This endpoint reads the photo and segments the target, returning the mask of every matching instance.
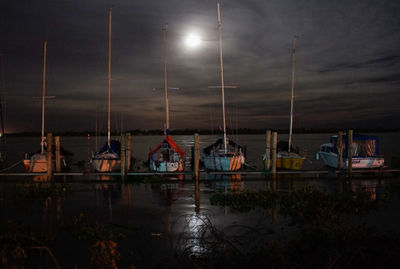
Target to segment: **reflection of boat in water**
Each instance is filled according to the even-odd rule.
[[[384,163],[384,157],[379,155],[379,138],[376,136],[365,135],[357,134],[353,134],[353,142],[352,146],[353,150],[352,163],[352,168],[376,168],[383,167]],[[329,143],[325,143],[321,145],[319,150],[316,155],[317,161],[320,157],[324,161],[325,165],[336,168],[338,168],[338,157],[339,151],[338,140],[338,136],[334,134],[331,138]],[[349,162],[348,157],[349,153],[349,149],[346,142],[344,142],[342,148],[342,168],[348,168]],[[348,136],[343,134],[343,141],[348,141]]]
[[[112,14],[112,10],[110,7],[109,14],[109,41],[108,76],[108,124],[107,141],[100,151],[92,157],[91,161],[94,169],[99,172],[110,172],[120,170],[121,166],[121,158],[120,154],[121,150],[121,146],[120,142],[115,140],[111,140],[111,78],[111,32]]]
[[[184,170],[184,158],[185,153],[175,142],[172,138],[170,134],[169,125],[169,112],[168,91],[166,57],[166,33],[167,29],[164,26],[163,30],[164,69],[164,73],[165,109],[166,115],[165,132],[166,136],[164,140],[149,154],[149,163],[151,171],[166,172],[175,172]]]
[[[46,90],[46,71],[47,49],[47,41],[44,41],[43,71],[43,81],[42,104],[42,123],[41,132],[42,136],[41,141],[41,150],[34,153],[26,153],[23,161],[25,168],[27,172],[47,172],[48,168],[47,153],[47,144],[45,134],[45,110]],[[68,152],[62,148],[60,149],[61,169],[63,170],[68,169],[69,165],[72,160],[72,153]],[[55,153],[55,149],[53,148],[52,152]]]
[[[226,128],[225,103],[225,88],[223,71],[222,42],[222,28],[220,12],[220,6],[219,1],[217,5],[218,11],[219,45],[220,59],[221,84],[222,98],[223,122],[223,138],[218,139],[215,143],[209,146],[203,150],[203,160],[205,168],[210,170],[225,171],[236,171],[241,168],[245,161],[245,157],[243,153],[243,148],[234,142],[227,139]]]

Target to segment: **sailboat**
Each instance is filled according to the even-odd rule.
[[[166,116],[165,133],[166,137],[154,150],[150,152],[149,157],[150,170],[152,171],[169,172],[184,171],[184,157],[185,153],[175,142],[172,138],[170,134],[169,125],[169,114],[168,91],[167,71],[166,48],[166,41],[167,27],[163,27],[163,41],[164,63],[164,82],[165,102]]]
[[[43,77],[42,100],[42,115],[41,138],[41,147],[40,151],[31,154],[27,153],[25,154],[24,163],[25,168],[27,172],[47,172],[48,167],[47,154],[47,143],[45,135],[45,100],[47,99],[46,92],[46,72],[47,50],[47,41],[44,41],[43,71]],[[71,160],[72,155],[73,154],[61,148],[61,161],[62,169],[66,169],[69,168],[69,164]]]
[[[220,2],[217,3],[218,17],[219,39],[220,69],[221,75],[222,108],[223,112],[223,138],[218,139],[215,143],[207,147],[203,151],[203,160],[205,168],[210,170],[223,171],[235,171],[240,169],[244,163],[245,159],[243,151],[243,147],[228,139],[226,132],[225,100],[225,93],[224,91],[226,86],[224,84],[223,61],[222,42],[222,26],[220,12]]]
[[[111,140],[111,85],[111,52],[112,22],[112,10],[110,7],[109,12],[109,38],[108,42],[109,48],[108,71],[108,124],[107,141],[105,145],[101,148],[99,152],[92,156],[91,162],[95,170],[99,172],[110,172],[120,170],[121,166],[121,145],[119,141],[115,140]]]
[[[292,147],[292,140],[293,118],[294,94],[295,65],[295,53],[297,36],[294,36],[293,40],[292,55],[292,64],[291,99],[290,122],[289,133],[289,137],[288,142],[284,141],[279,141],[277,147],[277,168],[280,168],[294,170],[300,170],[304,162],[305,157],[301,156],[297,150]]]

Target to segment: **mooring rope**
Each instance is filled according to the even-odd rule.
[[[16,166],[20,163],[24,161],[22,160],[24,159],[20,160],[14,164],[9,167],[5,168],[0,170],[0,172],[3,172],[11,169]]]

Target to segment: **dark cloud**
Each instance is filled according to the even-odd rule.
[[[42,77],[43,40],[48,40],[47,77],[47,94],[57,96],[48,103],[47,129],[80,130],[92,128],[103,118],[107,106],[108,8],[113,6],[112,95],[112,117],[116,122],[124,121],[124,128],[162,128],[164,120],[164,107],[163,92],[152,88],[163,88],[162,26],[168,22],[168,85],[181,88],[170,92],[171,124],[173,128],[217,128],[221,123],[221,92],[207,87],[220,84],[216,1],[131,1],[125,0],[95,1],[5,0],[2,6],[0,45],[5,85],[2,91],[7,101],[7,126],[11,131],[40,130],[40,102],[31,97],[41,95]],[[295,109],[295,127],[327,127],[345,124],[357,126],[368,122],[372,126],[396,127],[400,119],[398,105],[399,96],[400,40],[400,3],[394,0],[380,1],[376,0],[335,2],[311,0],[290,1],[228,0],[222,2],[224,64],[226,85],[236,85],[238,89],[226,89],[226,97],[228,120],[249,128],[287,127],[290,107],[291,43],[293,35],[299,35],[296,58]],[[184,36],[191,31],[199,32],[203,40],[201,47],[191,51],[183,45]]]
[[[346,69],[355,69],[371,67],[388,67],[393,66],[399,63],[399,60],[400,56],[398,55],[391,55],[389,56],[381,57],[368,60],[363,62],[351,63],[350,62],[346,63],[339,63],[328,66],[322,69],[318,70],[318,72],[323,73],[333,72],[338,71],[342,71]]]

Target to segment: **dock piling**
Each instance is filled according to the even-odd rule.
[[[52,133],[48,133],[47,136],[47,172],[48,176],[52,176],[53,174],[53,167],[52,158],[53,160],[52,153]]]
[[[265,152],[266,156],[264,163],[264,169],[265,171],[269,171],[271,168],[271,130],[267,130],[266,133],[266,148]]]
[[[193,176],[197,182],[199,179],[199,168],[200,152],[200,148],[199,135],[200,134],[196,133],[194,135],[194,141],[193,160]]]
[[[129,171],[130,171],[131,167],[131,155],[132,157],[131,150],[131,133],[127,133],[126,135],[127,145],[126,160],[127,164],[126,170]]]
[[[343,153],[343,131],[339,131],[338,138],[338,169],[342,169],[343,155],[342,157]]]
[[[61,156],[60,152],[61,148],[60,141],[60,136],[55,136],[55,157],[56,167],[55,171],[57,172],[61,172]]]
[[[126,141],[125,137],[126,137],[124,133],[122,133],[121,136],[121,176],[124,177],[125,177],[126,173],[126,148],[125,143]]]
[[[271,151],[272,149],[271,156],[272,160],[271,165],[271,171],[274,176],[276,176],[277,158],[277,132],[273,132],[272,135],[272,142]]]
[[[348,130],[348,142],[347,140],[348,146],[348,174],[349,178],[352,178],[352,166],[353,148],[353,130],[349,129],[351,130]]]

